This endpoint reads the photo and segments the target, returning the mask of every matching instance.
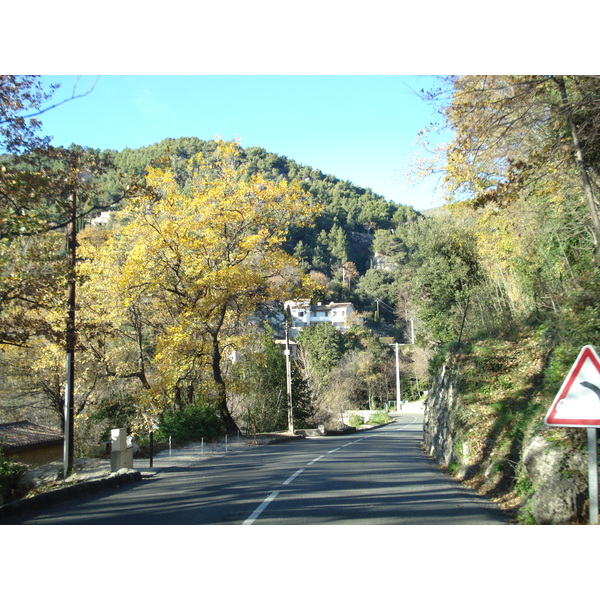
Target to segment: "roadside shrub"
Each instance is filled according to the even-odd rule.
[[[361,414],[353,413],[349,418],[349,424],[351,427],[360,428],[364,423],[364,418]]]
[[[382,411],[378,411],[369,417],[368,424],[374,425],[378,425],[388,423],[392,421],[392,420],[386,412]]]
[[[22,477],[26,474],[27,470],[26,466],[20,464],[9,458],[5,458],[4,453],[0,448],[0,505],[4,503],[12,501],[16,496]]]
[[[206,404],[201,405],[189,405],[182,409],[171,412],[165,412],[162,417],[159,428],[162,437],[167,438],[170,436],[173,443],[180,443],[197,440],[204,438],[212,438],[224,432],[224,427],[218,414],[215,409]]]

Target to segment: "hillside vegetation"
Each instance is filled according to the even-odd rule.
[[[431,366],[436,376],[427,438],[432,454],[460,478],[499,497],[517,512],[522,522],[582,522],[586,519],[587,483],[585,430],[545,427],[544,417],[583,345],[600,345],[598,179],[600,84],[596,77],[465,77],[450,80],[449,98],[443,117],[455,126],[454,140],[439,159],[445,164],[448,195],[461,234],[456,241],[463,250],[471,239],[472,256],[456,289],[463,320],[454,337],[446,336],[447,345]]]
[[[585,522],[587,507],[587,443],[585,430],[577,428],[549,428],[544,423],[544,417],[581,347],[590,340],[597,342],[597,331],[591,323],[586,333],[579,332],[565,340],[563,333],[553,326],[523,327],[508,337],[468,341],[458,350],[454,349],[445,356],[444,370],[437,370],[427,417],[425,447],[455,477],[484,493],[489,494],[522,523]],[[549,518],[551,500],[542,496],[545,490],[558,477],[572,496],[572,505],[552,509],[558,514]],[[567,505],[570,500],[555,498],[554,503],[563,502]],[[532,509],[534,500],[539,505]]]

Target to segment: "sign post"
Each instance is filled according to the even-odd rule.
[[[588,454],[588,469],[590,509],[589,520],[591,524],[598,524],[598,464],[597,445],[598,441],[597,430],[600,425],[600,358],[592,346],[584,346],[563,383],[545,418],[545,423],[550,426],[567,427],[583,427],[587,428]]]
[[[590,518],[589,520],[591,524],[598,524],[598,466],[597,445],[598,441],[596,428],[587,428],[588,450],[588,468],[589,480]]]

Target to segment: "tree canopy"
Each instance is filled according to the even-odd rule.
[[[266,181],[259,173],[245,179],[237,161],[239,151],[235,144],[222,142],[218,147],[218,162],[209,165],[202,156],[194,158],[190,168],[192,172],[184,192],[171,169],[150,168],[147,183],[152,193],[136,197],[123,211],[116,226],[99,245],[92,241],[82,246],[81,254],[85,261],[80,272],[86,280],[81,289],[89,307],[105,327],[127,327],[130,340],[137,344],[137,364],[149,363],[142,370],[131,367],[144,387],[143,402],[150,413],[184,396],[193,398],[205,381],[201,376],[206,370],[211,374],[212,388],[204,391],[217,406],[227,428],[236,429],[227,406],[226,384],[223,373],[223,359],[236,348],[236,340],[243,335],[244,321],[261,303],[290,294],[304,283],[295,259],[281,249],[289,224],[306,222],[314,213],[299,187],[283,182]],[[150,337],[153,351],[143,355],[139,337]]]

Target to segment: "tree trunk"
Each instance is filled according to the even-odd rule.
[[[569,128],[572,136],[575,153],[575,159],[581,178],[592,222],[592,229],[597,258],[600,263],[600,219],[596,205],[593,190],[586,167],[577,129],[573,119],[571,107],[569,103],[564,77],[556,76],[553,79],[560,90],[562,105]]]
[[[460,347],[462,340],[463,331],[469,306],[470,300],[470,296],[468,296],[466,302],[459,334],[457,344],[457,349],[460,348]]]
[[[222,375],[221,362],[221,355],[219,341],[219,335],[225,316],[227,309],[225,304],[221,310],[216,327],[210,332],[212,339],[212,372],[217,394],[217,408],[221,418],[228,433],[237,433],[239,429],[229,411],[227,404],[227,400],[226,385]]]
[[[227,397],[225,381],[222,376],[221,363],[221,355],[218,340],[213,337],[212,365],[213,377],[217,393],[217,407],[222,420],[228,433],[237,433],[239,429],[229,411],[227,404]]]

